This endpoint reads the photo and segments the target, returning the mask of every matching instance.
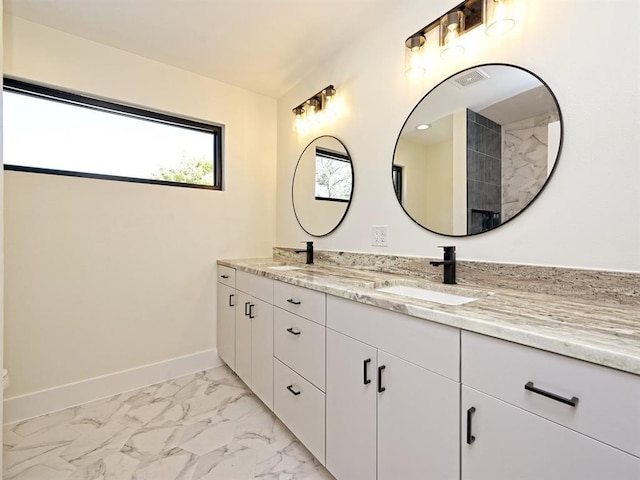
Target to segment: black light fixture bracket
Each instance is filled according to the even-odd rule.
[[[441,15],[435,20],[406,39],[405,43],[408,48],[412,48],[417,41],[421,41],[420,47],[424,42],[424,38],[428,32],[439,27],[441,20],[449,15],[458,11],[462,11],[464,18],[464,30],[459,33],[461,35],[483,24],[484,18],[485,0],[466,0]],[[421,38],[423,40],[416,40]]]

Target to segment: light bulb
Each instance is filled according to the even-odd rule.
[[[441,58],[446,59],[456,57],[464,53],[465,50],[463,46],[459,44],[458,24],[452,24],[447,27],[448,31],[445,37],[445,47],[441,53]]]
[[[465,18],[463,12],[458,10],[446,14],[440,21],[440,44],[444,47],[441,53],[441,58],[445,59],[449,59],[463,54],[465,50],[459,41],[459,37],[465,28]]]
[[[487,0],[487,8],[491,8],[491,12],[490,19],[486,26],[485,33],[491,36],[499,36],[511,30],[515,25],[515,20],[508,15],[507,8],[504,1],[498,0]]]
[[[421,34],[416,34],[406,40],[405,44],[407,48],[405,52],[405,76],[412,78],[416,78],[425,75],[426,71],[424,55],[425,36]]]
[[[297,132],[302,133],[306,131],[306,125],[305,110],[303,106],[298,106],[292,110],[295,115],[294,125],[293,130]]]

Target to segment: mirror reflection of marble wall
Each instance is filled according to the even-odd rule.
[[[517,215],[533,201],[547,182],[560,152],[562,130],[560,109],[551,91],[536,75],[518,67],[499,64],[491,64],[467,69],[445,80],[428,93],[415,108],[405,123],[398,139],[393,162],[396,178],[400,169],[402,181],[393,183],[401,204],[410,217],[424,228],[444,235],[461,236],[479,233],[495,228]],[[417,130],[418,125],[429,125],[427,129]]]
[[[310,142],[301,155],[295,170],[292,188],[292,196],[294,211],[298,222],[305,232],[313,236],[324,236],[335,230],[343,220],[349,207],[353,191],[353,171],[351,158],[344,144],[336,138],[331,136],[321,136]]]

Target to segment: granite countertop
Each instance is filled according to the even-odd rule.
[[[523,288],[522,279],[513,279],[513,288],[509,288],[509,280],[481,282],[477,280],[458,285],[445,285],[432,279],[367,269],[317,264],[311,265],[295,264],[296,270],[278,270],[269,267],[285,265],[281,260],[270,258],[255,259],[218,260],[218,264],[389,310],[510,341],[640,375],[640,304],[635,297],[622,301],[600,298],[595,294],[587,299],[576,295],[540,293]],[[407,285],[466,296],[479,297],[477,301],[457,306],[449,306],[378,291],[374,288],[395,285]],[[295,265],[287,260],[286,265]]]

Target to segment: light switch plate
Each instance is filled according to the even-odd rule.
[[[379,246],[384,247],[388,246],[388,225],[373,225],[372,228],[372,246]]]

